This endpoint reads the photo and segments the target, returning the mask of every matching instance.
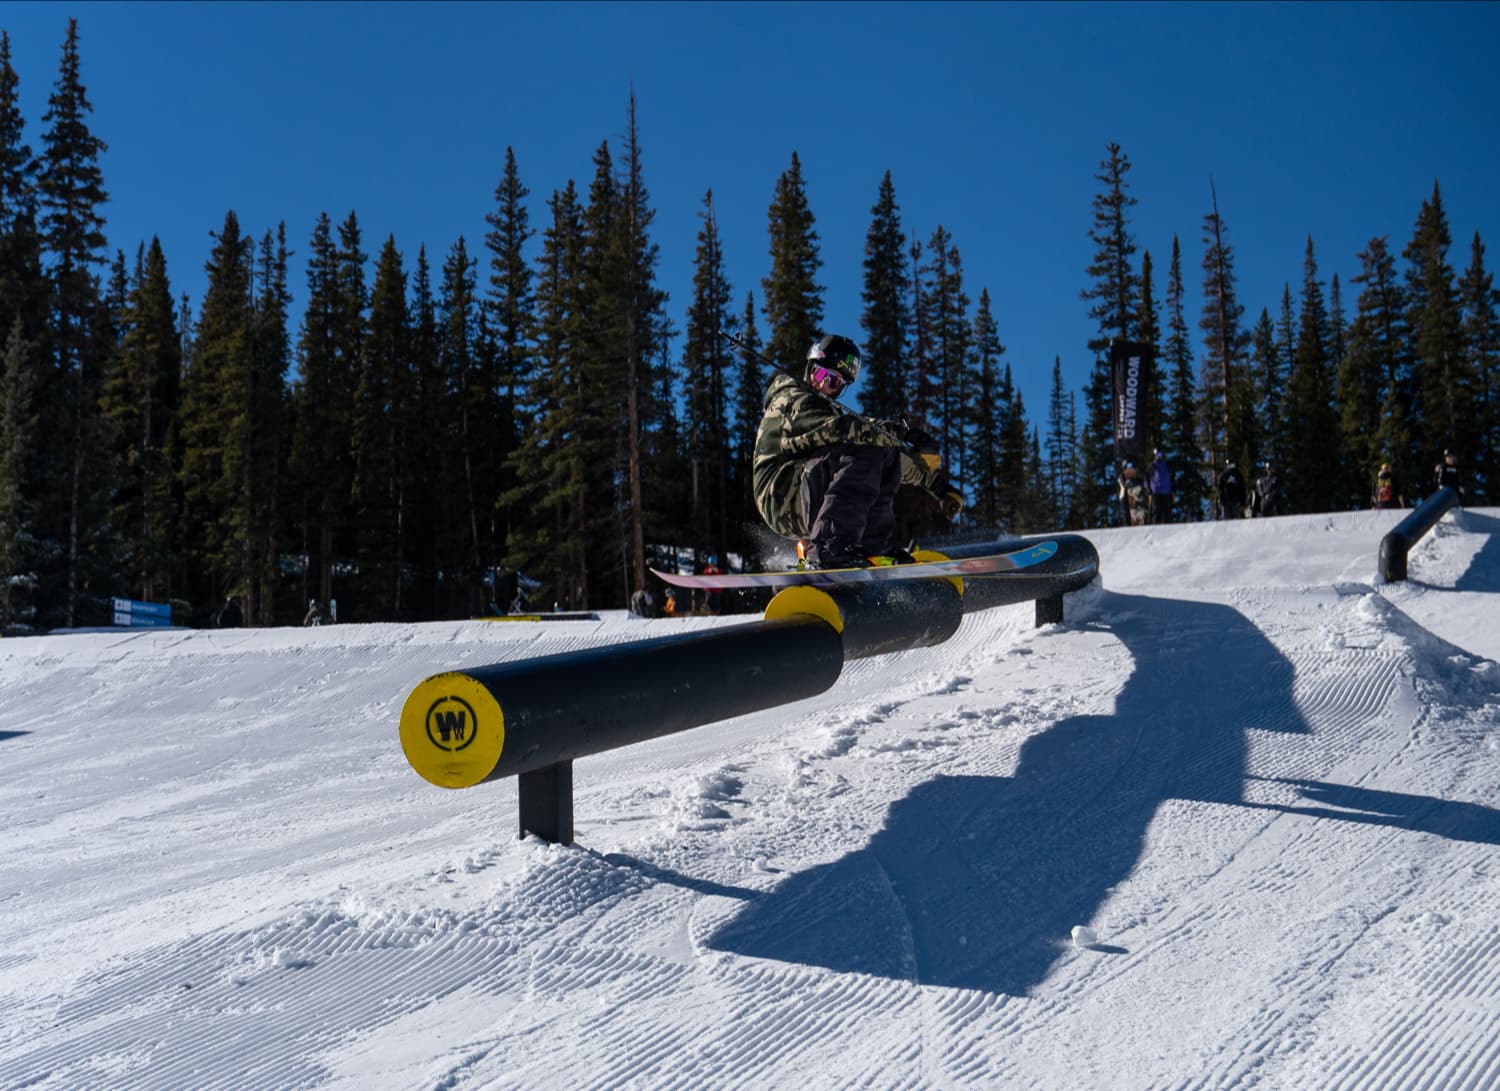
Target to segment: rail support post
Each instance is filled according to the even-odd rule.
[[[1039,627],[1049,624],[1061,624],[1064,620],[1064,598],[1062,594],[1037,599],[1035,603],[1035,625]]]
[[[574,839],[573,810],[573,762],[568,760],[518,774],[519,810],[519,835],[522,839],[530,832],[551,843],[571,845]]]

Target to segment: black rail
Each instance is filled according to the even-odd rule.
[[[835,684],[846,660],[939,644],[954,635],[966,612],[1036,600],[1038,624],[1062,620],[1062,595],[1090,583],[1098,569],[1097,550],[1077,535],[1053,535],[1059,550],[1048,562],[1012,575],[958,581],[940,578],[852,585],[825,590],[791,587],[773,599],[762,621],[434,675],[415,686],[401,712],[400,737],[409,764],[431,784],[460,789],[509,776],[518,777],[521,832],[564,844],[573,841],[572,763],[575,759],[815,696]],[[944,553],[958,558],[1010,550],[1024,541],[962,547]]]
[[[1379,571],[1387,582],[1405,581],[1408,573],[1408,553],[1420,538],[1425,534],[1450,510],[1461,505],[1456,491],[1448,486],[1440,489],[1410,512],[1399,524],[1382,539],[1379,551]]]

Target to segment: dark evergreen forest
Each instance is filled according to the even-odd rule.
[[[766,539],[750,499],[749,460],[769,359],[794,365],[823,330],[820,242],[795,150],[769,193],[767,273],[755,287],[728,283],[711,190],[703,195],[690,299],[683,306],[660,290],[645,154],[633,96],[622,146],[598,145],[587,179],[533,201],[513,149],[506,149],[485,223],[438,255],[368,236],[354,211],[308,225],[305,268],[289,269],[288,225],[244,225],[228,210],[206,257],[205,298],[174,297],[167,256],[156,239],[112,249],[103,212],[108,196],[80,60],[77,22],[71,22],[32,148],[7,34],[0,42],[0,632],[107,623],[112,595],[172,603],[179,623],[207,625],[228,594],[239,596],[249,625],[297,624],[311,599],[337,600],[340,621],[473,617],[510,604],[522,573],[534,604],[574,609],[622,607],[664,549],[756,562]],[[1375,466],[1392,461],[1409,502],[1426,492],[1445,448],[1459,455],[1470,503],[1495,503],[1500,459],[1500,335],[1496,291],[1476,232],[1460,272],[1436,180],[1404,244],[1373,235],[1350,287],[1321,279],[1312,237],[1280,299],[1247,306],[1236,289],[1231,215],[1211,192],[1187,261],[1174,236],[1165,273],[1133,236],[1129,156],[1111,143],[1099,165],[1081,292],[1098,331],[1085,347],[1097,364],[1085,390],[1065,389],[1058,352],[1043,412],[1033,418],[1012,375],[988,290],[966,285],[958,241],[941,225],[916,230],[904,223],[890,174],[875,180],[863,257],[861,410],[906,419],[938,439],[950,476],[967,495],[960,533],[1025,533],[1116,524],[1108,355],[1115,338],[1154,345],[1158,363],[1148,398],[1151,440],[1170,454],[1178,476],[1178,519],[1208,518],[1213,474],[1229,458],[1281,467],[1293,513],[1368,507]],[[1184,313],[1184,276],[1201,276],[1203,313]],[[292,276],[302,277],[306,308],[292,329]]]

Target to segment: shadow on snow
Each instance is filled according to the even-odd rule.
[[[1480,514],[1471,510],[1465,510],[1462,514],[1462,526],[1467,532],[1488,534],[1488,539],[1472,559],[1466,571],[1455,584],[1455,590],[1467,591],[1491,592],[1500,591],[1500,519]]]
[[[1129,875],[1140,857],[1147,829],[1162,802],[1171,799],[1243,803],[1248,729],[1301,733],[1310,730],[1294,700],[1294,667],[1245,616],[1226,605],[1105,593],[1101,607],[1135,661],[1112,715],[1073,716],[1024,741],[1013,777],[943,776],[922,784],[891,806],[884,826],[863,849],[792,877],[768,894],[755,897],[706,941],[710,949],[939,985],[1024,995],[1043,982],[1074,925],[1089,922],[1113,887]],[[1311,783],[1300,786],[1307,798],[1346,809],[1291,807],[1289,811],[1424,829],[1468,840],[1492,841],[1500,830],[1500,811]]]

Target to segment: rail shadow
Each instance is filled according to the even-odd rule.
[[[1500,591],[1500,519],[1466,509],[1461,515],[1462,525],[1467,532],[1488,534],[1488,540],[1473,557],[1467,569],[1454,585],[1454,589],[1461,591],[1494,592]]]

